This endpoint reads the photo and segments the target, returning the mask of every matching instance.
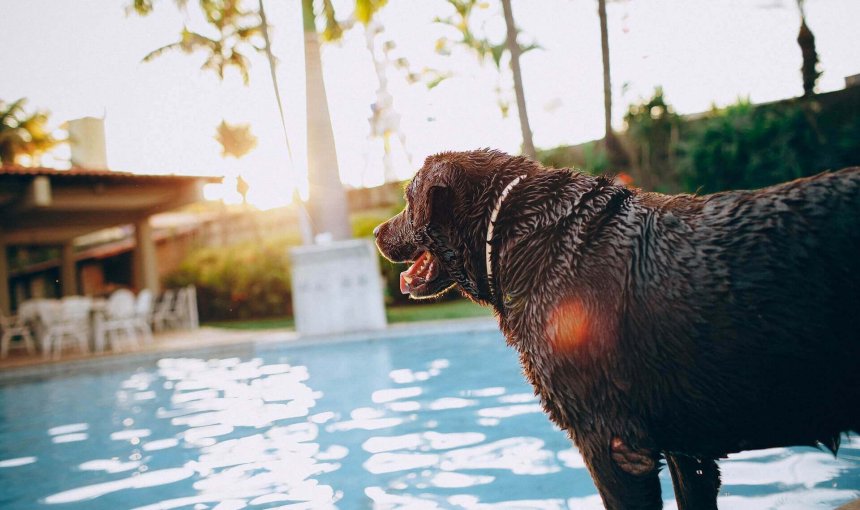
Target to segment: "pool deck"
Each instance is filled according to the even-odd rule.
[[[153,342],[133,351],[95,353],[82,353],[72,350],[65,351],[60,360],[46,359],[39,353],[30,355],[21,349],[11,350],[7,358],[0,360],[0,383],[23,378],[51,376],[83,369],[108,367],[114,365],[155,360],[168,356],[229,356],[239,354],[249,354],[256,349],[272,349],[290,345],[303,345],[424,335],[497,331],[499,326],[494,318],[470,318],[393,324],[382,330],[363,331],[324,335],[301,335],[290,329],[248,330],[236,330],[203,326],[197,330],[173,331],[154,335]]]

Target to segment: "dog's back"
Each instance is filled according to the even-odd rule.
[[[656,372],[641,375],[641,405],[650,407],[658,442],[664,449],[716,456],[744,449],[821,442],[835,451],[841,431],[860,429],[860,330],[857,319],[860,306],[860,168],[852,168],[755,191],[729,192],[702,197],[642,195],[643,227],[648,231],[637,259],[648,262],[633,265],[635,287],[629,296],[626,340],[658,361]],[[644,328],[634,322],[644,317],[657,327]],[[669,378],[655,386],[649,377]]]

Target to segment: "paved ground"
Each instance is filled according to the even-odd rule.
[[[0,370],[46,364],[52,364],[89,359],[108,358],[132,354],[168,352],[250,342],[254,341],[258,338],[276,335],[283,340],[292,340],[299,337],[294,331],[286,330],[244,331],[207,327],[192,331],[172,331],[154,335],[153,342],[134,351],[116,352],[110,350],[100,354],[88,353],[82,353],[74,347],[70,347],[64,351],[60,360],[45,359],[40,353],[31,355],[21,348],[11,350],[7,358],[0,360]]]
[[[100,354],[82,353],[71,347],[64,352],[60,360],[45,359],[40,353],[28,355],[24,349],[13,349],[6,359],[0,360],[0,380],[13,379],[17,377],[65,371],[83,367],[102,366],[130,359],[155,358],[172,353],[219,349],[227,350],[233,347],[293,343],[318,343],[441,333],[462,331],[497,330],[497,322],[491,318],[473,318],[394,324],[383,330],[320,336],[303,336],[290,329],[279,329],[250,331],[203,327],[193,331],[174,331],[155,335],[152,343],[134,351],[115,352],[109,351]]]

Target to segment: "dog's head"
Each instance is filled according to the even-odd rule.
[[[497,151],[479,150],[468,152],[447,152],[428,157],[423,165],[406,189],[406,207],[402,212],[377,227],[374,232],[378,248],[384,256],[395,262],[412,262],[411,268],[401,274],[400,290],[417,299],[435,296],[456,286],[471,298],[480,301],[490,301],[485,259],[485,243],[490,214],[505,185],[518,175],[530,174],[540,170],[538,165],[522,157],[513,157]]]

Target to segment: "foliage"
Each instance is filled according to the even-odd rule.
[[[380,270],[384,280],[384,289],[386,305],[422,305],[436,302],[433,300],[412,300],[400,292],[400,273],[407,269],[408,265],[401,263],[393,263],[379,255]],[[373,238],[373,229],[399,212],[403,209],[404,204],[400,203],[391,208],[369,211],[352,215],[351,219],[354,238]],[[459,299],[458,293],[448,293],[440,299],[443,300]]]
[[[442,54],[450,54],[450,47],[451,43],[460,45],[474,52],[480,61],[483,62],[489,59],[494,63],[497,69],[501,69],[501,61],[504,54],[507,50],[504,38],[497,43],[492,42],[484,30],[476,30],[473,14],[475,8],[482,9],[488,9],[489,5],[485,0],[446,0],[454,9],[454,14],[444,18],[438,17],[433,21],[453,28],[460,39],[452,41],[447,38],[442,38],[436,41],[436,52]],[[522,53],[540,48],[535,42],[520,47]]]
[[[218,34],[213,38],[190,30],[185,26],[180,34],[180,40],[153,51],[145,57],[143,61],[149,61],[166,52],[178,49],[186,53],[201,51],[207,54],[207,59],[201,68],[213,71],[223,80],[225,68],[234,67],[240,72],[246,85],[249,79],[249,60],[247,56],[248,50],[265,51],[257,39],[263,35],[260,8],[245,7],[246,2],[242,0],[198,0],[199,6],[205,17],[207,25]],[[388,0],[355,0],[353,13],[348,20],[338,20],[332,0],[319,0],[321,14],[324,19],[323,40],[328,41],[339,40],[343,34],[356,20],[366,25],[372,18],[374,14],[386,4]],[[127,11],[143,16],[153,13],[155,0],[133,0]],[[181,10],[186,10],[190,0],[173,0]]]
[[[259,12],[252,9],[243,8],[243,0],[199,0],[199,5],[208,26],[216,32],[216,37],[211,37],[191,30],[185,25],[181,31],[179,41],[166,45],[151,52],[143,58],[144,62],[148,62],[169,51],[179,50],[188,54],[201,51],[208,55],[200,69],[214,71],[223,81],[225,69],[232,67],[239,71],[246,85],[249,80],[249,72],[250,62],[247,56],[248,50],[264,51],[263,47],[258,44],[262,29]],[[154,10],[154,0],[133,0],[131,10],[141,16],[149,15]],[[174,0],[178,7],[184,10],[187,6],[189,0]]]
[[[175,287],[193,284],[197,287],[200,316],[202,320],[244,319],[285,315],[291,313],[291,292],[288,247],[300,244],[298,238],[282,237],[277,239],[263,240],[229,246],[200,248],[192,252],[181,264],[179,268],[165,279],[165,285]]]
[[[332,0],[320,0],[322,4],[322,15],[324,19],[324,26],[322,34],[323,41],[330,42],[340,40],[344,32],[353,26],[354,22],[357,21],[364,25],[368,24],[376,13],[387,4],[387,0],[355,0],[354,6],[354,10],[350,17],[345,20],[338,20]]]
[[[602,141],[592,141],[576,146],[564,146],[543,150],[538,153],[539,161],[545,166],[553,168],[571,168],[593,174],[600,174],[609,171],[609,163],[607,154]]]
[[[801,19],[801,24],[797,38],[797,42],[801,49],[802,59],[801,73],[803,81],[804,96],[809,96],[815,93],[816,82],[822,73],[818,68],[819,59],[817,54],[814,36],[807,24],[804,6],[806,0],[797,0],[797,4]]]
[[[675,143],[678,135],[678,128],[681,118],[665,100],[662,87],[656,87],[653,97],[630,105],[624,119],[629,139],[633,141],[636,148],[633,162],[636,173],[635,178],[638,185],[645,189],[664,191],[678,191],[672,169],[674,162]]]
[[[745,99],[723,109],[715,107],[704,114],[682,117],[676,115],[659,88],[651,99],[632,105],[625,119],[628,131],[617,134],[636,157],[641,170],[648,163],[653,171],[646,179],[636,175],[635,184],[647,190],[700,192],[707,193],[730,189],[751,189],[843,167],[860,165],[860,118],[855,113],[860,110],[860,86],[842,90],[768,104],[754,105]],[[543,164],[557,168],[572,167],[594,173],[608,170],[606,154],[600,140],[541,151],[540,159]]]
[[[257,137],[251,133],[250,124],[240,124],[232,125],[223,120],[216,129],[216,134],[215,138],[222,147],[222,157],[226,157],[231,156],[238,159],[244,156],[257,146]]]
[[[464,47],[475,55],[481,63],[491,61],[500,73],[502,69],[502,57],[509,52],[504,38],[497,42],[491,40],[484,26],[476,20],[476,9],[484,10],[489,9],[490,4],[483,0],[445,0],[454,10],[453,14],[446,17],[436,17],[434,21],[452,28],[456,38],[443,37],[437,40],[435,46],[436,52],[441,55],[451,55],[453,45]],[[502,94],[503,87],[497,86],[496,90],[498,106],[505,117],[510,109],[510,100]],[[428,83],[428,88],[434,87],[453,74],[436,72],[434,76],[434,80]],[[535,42],[520,46],[520,54],[540,48]]]
[[[379,263],[384,282],[385,303],[409,303],[408,297],[401,294],[399,284],[399,274],[406,269],[408,265],[393,263],[379,254]],[[372,211],[353,215],[351,219],[354,237],[359,238],[373,238],[373,229],[397,213],[402,209],[402,204],[388,210]]]
[[[47,126],[49,113],[45,111],[37,111],[30,113],[25,112],[26,98],[21,98],[8,104],[0,98],[0,164],[18,164],[20,156],[28,156],[32,161],[37,159],[43,154],[65,140],[58,139],[53,136]]]
[[[860,163],[860,120],[849,112],[860,104],[860,92],[847,90],[830,94],[827,98],[815,96],[822,99],[802,99],[755,106],[746,99],[724,109],[712,109],[705,118],[693,123],[683,137],[680,146],[679,174],[686,188],[692,191],[712,192],[730,189],[757,188],[832,169]]]
[[[455,301],[437,302],[422,306],[404,305],[387,306],[386,313],[388,323],[395,323],[457,319],[481,317],[489,317],[493,314],[490,309],[464,299]],[[207,326],[246,331],[294,328],[294,321],[292,317],[285,316],[271,318],[244,320],[206,322]]]

